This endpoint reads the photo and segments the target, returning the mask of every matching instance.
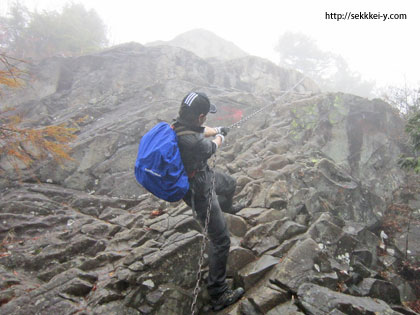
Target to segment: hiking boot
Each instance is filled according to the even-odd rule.
[[[244,289],[240,287],[238,289],[232,290],[229,289],[224,292],[218,299],[212,299],[211,302],[212,307],[214,311],[218,311],[236,302],[242,297],[244,293]]]

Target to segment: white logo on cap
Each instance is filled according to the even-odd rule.
[[[189,106],[191,106],[192,103],[198,95],[199,94],[192,92],[194,93],[190,93],[186,98],[184,102],[186,104]]]

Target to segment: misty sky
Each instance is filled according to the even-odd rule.
[[[282,1],[278,0],[203,0],[120,0],[116,1],[94,0],[73,1],[84,4],[86,8],[94,8],[109,28],[110,39],[112,44],[135,41],[143,44],[154,40],[169,40],[182,33],[195,28],[202,28],[213,32],[219,36],[234,43],[248,53],[266,58],[278,64],[279,56],[274,49],[280,35],[287,31],[302,32],[316,39],[321,49],[341,54],[348,62],[353,70],[360,72],[365,79],[375,79],[378,85],[392,84],[402,86],[406,80],[410,86],[420,85],[420,46],[418,33],[420,29],[420,0],[349,0],[345,1],[321,0],[317,1],[307,0]],[[340,20],[326,20],[326,13],[360,13],[388,14],[395,13],[408,15],[406,20]],[[20,0],[31,9],[60,9],[67,0]],[[0,13],[4,14],[12,0],[0,0]]]

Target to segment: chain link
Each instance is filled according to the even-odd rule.
[[[196,308],[197,300],[200,290],[200,285],[202,273],[202,268],[204,264],[204,258],[206,247],[206,243],[208,231],[208,227],[210,219],[211,207],[214,193],[215,177],[214,168],[216,164],[216,156],[215,154],[213,160],[211,185],[209,201],[207,208],[204,230],[204,233],[201,246],[201,250],[199,260],[199,267],[197,273],[197,279],[195,287],[193,293],[193,301],[191,305],[191,309],[192,315],[196,315]]]
[[[249,115],[243,118],[237,122],[227,127],[231,129],[237,127],[239,128],[239,124],[240,125],[244,123],[253,117],[267,108],[275,104],[276,103],[285,96],[295,89],[298,85],[302,83],[305,78],[304,76],[300,81],[299,81],[293,86],[285,92],[278,97],[272,102],[255,111]]]
[[[197,310],[196,309],[197,300],[200,290],[200,285],[202,274],[202,268],[204,264],[204,258],[206,247],[206,243],[208,231],[208,227],[210,219],[211,206],[213,198],[214,192],[215,176],[214,172],[214,168],[216,164],[216,154],[213,159],[211,188],[208,207],[207,207],[203,238],[201,246],[201,250],[199,260],[199,267],[197,273],[197,279],[195,287],[193,293],[193,301],[191,305],[191,311],[192,315],[195,315]],[[290,93],[294,89],[306,78],[304,77],[292,87],[269,104],[255,111],[249,115],[243,118],[239,121],[229,126],[230,129],[237,127],[250,119],[267,108],[273,105],[286,95]]]

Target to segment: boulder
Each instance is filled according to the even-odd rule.
[[[373,313],[394,315],[401,314],[395,311],[383,301],[371,298],[363,297],[357,297],[333,291],[327,288],[319,286],[315,284],[303,283],[299,288],[297,293],[301,304],[306,312],[317,315],[328,314],[336,310],[346,314],[364,314]]]
[[[232,276],[238,271],[250,263],[256,260],[257,258],[252,252],[252,251],[239,246],[234,246],[236,247],[231,248],[229,254],[227,266],[227,272],[228,276]]]
[[[278,305],[266,313],[268,315],[276,315],[280,314],[285,315],[294,315],[305,314],[301,311],[300,311],[298,307],[291,301]]]
[[[296,292],[299,286],[313,277],[318,272],[314,269],[315,259],[320,251],[317,243],[311,239],[305,239],[295,245],[281,261],[280,263],[275,266],[273,271],[270,275],[270,277],[275,283],[279,283],[283,286],[285,286]]]
[[[261,224],[254,227],[250,229],[244,237],[243,242],[242,242],[244,246],[251,249],[257,253],[262,254],[268,250],[272,249],[282,243],[282,242],[291,238],[306,231],[306,226],[301,225],[289,220],[285,219],[281,221],[275,221],[271,223]]]
[[[255,261],[249,264],[244,268],[241,269],[238,273],[238,280],[241,285],[246,290],[250,289],[258,280],[274,266],[279,263],[278,258],[272,256],[264,255]]]
[[[262,312],[262,314],[267,314],[269,310],[273,309],[278,305],[290,301],[290,294],[286,291],[279,288],[273,285],[269,284],[270,285],[265,285],[260,287],[258,291],[253,294],[252,299],[254,305],[258,306],[258,310]]]
[[[265,211],[258,216],[253,220],[256,224],[269,223],[267,222],[279,221],[283,220],[287,215],[287,211],[285,209],[278,211],[280,210],[272,209],[267,209],[269,210]]]
[[[229,231],[234,235],[239,237],[243,237],[246,233],[248,228],[247,225],[246,221],[242,218],[238,216],[229,214],[228,213],[224,213],[228,227]]]
[[[383,300],[389,304],[393,305],[397,304],[401,304],[400,294],[398,288],[391,283],[387,281],[380,280],[371,278],[365,278],[358,286],[359,292],[361,296],[367,296]]]

